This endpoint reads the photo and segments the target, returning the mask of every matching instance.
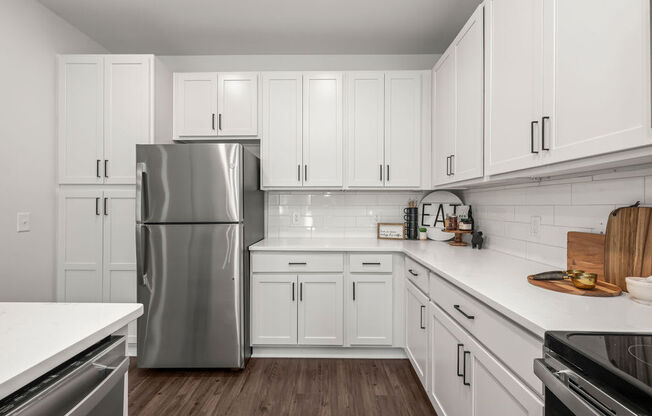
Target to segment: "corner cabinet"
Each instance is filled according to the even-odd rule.
[[[474,13],[450,46],[442,56],[433,69],[434,112],[433,129],[433,184],[438,185],[481,177],[483,173],[483,152],[484,128],[483,124],[484,74],[484,8],[482,4]]]
[[[187,140],[198,140],[217,137],[248,136],[258,136],[258,73],[249,72],[239,73],[228,73],[206,72],[204,73],[174,73],[173,98],[173,121],[174,139]]]
[[[153,142],[153,78],[154,64],[152,55],[59,55],[58,63],[58,184],[135,184],[135,145]]]
[[[430,341],[431,347],[429,360],[432,379],[428,392],[435,405],[438,414],[466,416],[498,416],[503,415],[526,416],[543,416],[543,402],[517,378],[511,373],[494,357],[460,327],[442,310],[432,302],[429,305]]]
[[[650,43],[649,2],[644,0],[621,1],[615,0],[601,0],[590,2],[575,2],[532,0],[487,0],[486,5],[486,63],[485,172],[491,175],[625,150],[652,144],[650,136]]]

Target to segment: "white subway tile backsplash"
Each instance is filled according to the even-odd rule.
[[[542,185],[535,187],[529,187],[522,190],[525,197],[525,205],[550,205],[571,204],[571,184],[563,184],[561,185]]]
[[[489,235],[485,235],[485,242],[482,249],[487,248],[498,251],[513,255],[519,257],[526,258],[526,245],[521,241],[503,237]]]
[[[526,243],[526,258],[530,260],[551,265],[561,269],[565,269],[567,261],[566,249],[564,248],[551,246],[530,242]]]
[[[541,224],[554,224],[554,206],[551,205],[545,206],[530,205],[532,206],[515,206],[514,221],[519,222],[523,222],[530,223],[532,217],[541,217]]]
[[[284,205],[310,205],[311,201],[312,195],[308,194],[279,194],[279,205],[283,206]]]
[[[632,178],[597,181],[573,184],[572,187],[572,205],[585,205],[608,204],[627,205],[635,203],[637,201],[644,201],[645,197],[644,177],[635,177]]]
[[[567,206],[562,205],[554,207],[554,223],[559,226],[580,227],[588,228],[597,233],[605,231],[609,213],[615,208],[615,205],[577,205]]]

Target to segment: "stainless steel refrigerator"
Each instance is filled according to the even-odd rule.
[[[258,146],[228,143],[212,144],[137,145],[136,241],[137,247],[137,300],[144,305],[144,312],[137,325],[138,366],[146,368],[242,368],[250,355],[249,328],[249,246],[263,238],[264,227],[263,194],[260,190]]]

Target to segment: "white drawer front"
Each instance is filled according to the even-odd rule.
[[[542,341],[524,330],[506,318],[457,288],[431,272],[429,297],[457,322],[468,331],[536,391],[542,394],[543,390],[541,381],[536,377],[533,371],[533,360],[542,356]]]
[[[350,271],[357,273],[361,272],[384,273],[392,273],[392,254],[350,254]]]
[[[255,273],[258,272],[295,272],[299,273],[306,272],[343,272],[344,268],[344,256],[340,253],[321,253],[299,252],[253,252],[251,258],[251,271]]]
[[[405,261],[405,276],[417,286],[422,291],[427,294],[429,290],[429,285],[428,270],[423,266],[406,256]]]

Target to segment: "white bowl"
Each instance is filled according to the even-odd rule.
[[[647,302],[652,302],[652,278],[632,277],[626,277],[626,281],[627,289],[629,293],[633,298]]]

